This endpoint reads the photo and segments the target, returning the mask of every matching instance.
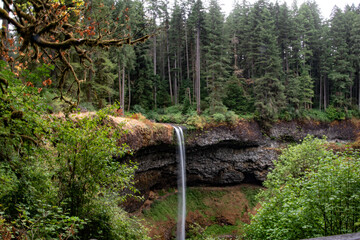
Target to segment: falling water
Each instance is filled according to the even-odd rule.
[[[174,127],[176,133],[178,144],[178,152],[177,156],[179,169],[178,176],[178,212],[177,235],[177,239],[180,240],[184,240],[185,238],[185,230],[186,208],[186,178],[185,159],[186,161],[185,150],[184,137],[183,132],[181,127],[175,126]]]

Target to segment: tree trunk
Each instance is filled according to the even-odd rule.
[[[238,68],[237,57],[237,46],[238,42],[236,37],[234,32],[233,40],[234,54],[234,69],[235,73]]]
[[[324,94],[324,109],[326,112],[327,106],[327,84],[326,75],[324,78],[324,88],[323,86]]]
[[[169,40],[168,31],[166,31],[166,39],[167,45],[166,43],[167,51],[167,63],[168,71],[169,85],[169,89],[171,100],[172,105],[174,103],[173,94],[172,84],[171,71],[170,61],[169,44]]]
[[[174,76],[174,99],[175,105],[178,104],[178,90],[177,75],[177,71],[175,71]],[[175,57],[174,68],[177,69],[177,58],[175,54]]]
[[[349,88],[349,99],[351,106],[353,103],[353,85],[354,83],[350,85]],[[354,73],[350,72],[350,79],[353,79],[353,74]]]
[[[189,64],[189,60],[188,45],[188,41],[187,30],[187,26],[185,29],[185,41],[186,53],[186,57],[187,73],[187,79],[190,80],[190,75]]]
[[[360,73],[358,71],[358,108],[360,111],[360,75],[359,77]]]
[[[156,79],[157,71],[157,40],[156,35],[154,35],[153,50],[153,63],[154,65],[153,74],[155,78],[154,79],[154,96],[155,110],[157,107],[157,77]]]
[[[322,109],[322,105],[323,91],[323,85],[322,81],[323,77],[322,75],[320,78],[320,84],[319,82],[320,88],[319,93],[320,91],[319,102],[319,108],[320,112]]]
[[[131,91],[130,76],[130,70],[128,73],[128,107],[127,111],[129,112],[130,111],[131,101]]]
[[[196,82],[195,86],[196,90],[196,96],[197,110],[197,114],[199,114],[201,113],[200,104],[200,26],[197,27],[196,48]]]
[[[122,72],[122,90],[121,103],[121,107],[123,110],[124,112],[125,106],[124,108],[125,104],[125,65],[123,65]]]
[[[183,77],[183,73],[181,64],[182,62],[181,51],[179,51],[178,56],[178,66],[179,64],[178,69],[179,69],[178,74],[179,86],[179,88],[180,90],[183,85],[183,81],[182,83]]]
[[[87,102],[91,102],[91,85],[93,72],[92,69],[89,69],[89,76],[86,82],[86,94]]]
[[[122,88],[121,83],[122,85],[121,76],[121,64],[119,59],[118,62],[119,60],[118,65],[118,74],[119,90],[119,100],[120,106],[121,108],[122,93]]]

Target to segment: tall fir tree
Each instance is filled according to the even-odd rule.
[[[282,80],[282,73],[281,60],[275,32],[275,25],[273,20],[267,3],[263,0],[259,0],[255,4],[250,13],[251,25],[253,31],[250,44],[252,48],[251,50],[252,72],[252,76],[255,80],[254,86],[255,100],[255,105],[260,116],[271,119],[272,118],[277,118],[285,106],[284,86]]]
[[[206,45],[204,46],[205,54],[205,58],[206,64],[205,73],[207,81],[207,85],[209,94],[209,105],[210,113],[225,112],[225,107],[222,102],[223,88],[229,75],[228,72],[229,61],[228,60],[228,48],[229,40],[225,37],[224,24],[224,18],[217,0],[211,0],[208,12],[206,16],[205,26],[207,33]]]
[[[191,10],[189,17],[189,25],[193,32],[194,32],[193,36],[194,46],[192,51],[195,59],[193,63],[194,69],[194,88],[196,103],[196,109],[198,114],[202,113],[201,112],[201,63],[202,49],[201,51],[202,40],[205,35],[205,31],[204,27],[205,16],[203,4],[201,0],[196,0]]]
[[[333,63],[329,77],[331,81],[333,89],[331,97],[331,101],[334,106],[342,108],[346,107],[348,108],[351,104],[352,89],[353,81],[354,71],[353,67],[351,63],[351,53],[350,38],[351,28],[353,21],[352,16],[352,12],[349,10],[345,12],[338,8],[335,8],[333,14],[331,21],[331,27],[330,34],[332,41]]]

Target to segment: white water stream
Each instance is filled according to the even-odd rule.
[[[186,158],[185,153],[185,147],[184,136],[182,128],[177,126],[174,126],[177,138],[178,146],[177,160],[178,164],[178,212],[177,235],[177,240],[184,240],[185,238],[185,229],[186,209],[186,173],[185,162]]]

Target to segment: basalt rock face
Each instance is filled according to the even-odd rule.
[[[262,183],[273,166],[273,162],[278,156],[281,148],[290,142],[297,142],[309,134],[319,137],[325,136],[332,141],[349,141],[354,140],[359,132],[359,124],[354,121],[348,121],[328,123],[304,122],[279,122],[266,127],[254,121],[241,121],[234,125],[223,125],[201,130],[185,130],[186,146],[186,163],[187,185],[210,185],[214,186],[225,185],[232,185],[242,183]],[[176,138],[169,144],[168,138],[163,143],[159,140],[156,145],[152,145],[141,148],[132,156],[127,158],[138,163],[138,169],[136,173],[137,188],[146,194],[149,190],[177,186]]]

